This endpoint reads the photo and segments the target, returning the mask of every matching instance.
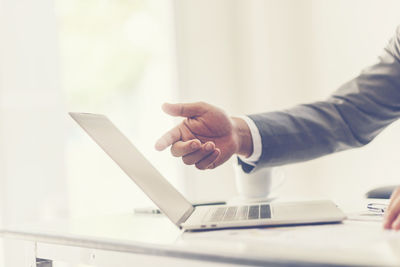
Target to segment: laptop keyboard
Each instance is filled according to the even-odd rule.
[[[260,205],[238,206],[223,207],[219,207],[211,208],[206,217],[205,215],[205,222],[214,222],[229,221],[250,220],[263,219],[267,219],[271,218],[271,212],[270,205],[266,204],[262,204]]]

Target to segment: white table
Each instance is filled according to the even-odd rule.
[[[137,215],[126,213],[94,218],[84,218],[53,222],[45,222],[8,227],[0,232],[5,251],[4,256],[7,267],[20,266],[39,266],[43,267],[56,266],[61,263],[68,263],[73,265],[82,264],[93,266],[190,266],[236,266],[240,265],[255,266],[347,266],[351,265],[392,266],[400,266],[400,233],[383,230],[379,218],[367,221],[348,220],[340,224],[330,224],[265,228],[241,229],[200,232],[182,232],[162,215]]]

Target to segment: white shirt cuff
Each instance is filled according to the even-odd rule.
[[[253,153],[247,158],[244,157],[239,155],[240,159],[247,164],[255,166],[256,162],[257,163],[261,156],[262,150],[262,142],[260,133],[258,129],[253,120],[246,116],[240,116],[247,124],[250,130],[252,138],[253,144]]]

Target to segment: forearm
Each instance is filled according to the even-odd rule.
[[[257,167],[280,165],[313,159],[331,153],[367,144],[388,125],[400,116],[400,77],[399,34],[391,41],[377,64],[364,70],[357,78],[345,84],[327,100],[306,105],[301,105],[285,111],[260,114],[248,116],[256,123],[262,138],[262,154]]]
[[[272,112],[248,116],[254,120],[260,132],[262,141],[262,153],[256,168],[263,167],[270,167],[310,160],[325,155],[351,148],[362,146],[370,141],[366,141],[362,142],[354,135],[349,127],[334,105],[328,101],[298,106],[288,110],[280,112]]]

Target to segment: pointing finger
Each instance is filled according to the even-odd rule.
[[[165,134],[156,142],[155,146],[156,150],[161,151],[180,140],[181,140],[181,133],[178,125]]]
[[[397,198],[392,200],[392,202],[393,202],[390,209],[386,210],[386,212],[384,222],[384,228],[387,229],[391,229],[392,227],[393,222],[399,214],[400,212],[400,198]]]
[[[400,215],[397,215],[397,218],[395,218],[392,224],[391,228],[397,231],[398,230],[400,230]]]
[[[172,116],[192,117],[196,116],[200,116],[204,114],[207,110],[206,108],[206,104],[201,102],[196,102],[198,103],[179,103],[175,104],[165,103],[163,104],[162,109],[168,114]]]
[[[394,212],[393,210],[397,204],[399,206],[400,188],[396,188],[393,193],[392,193],[390,202],[388,207],[385,212],[384,217],[384,228],[386,229],[390,229],[393,221],[394,220],[393,213]]]
[[[390,210],[393,205],[394,200],[400,196],[400,187],[399,187],[395,189],[392,194],[390,198],[391,200],[387,209],[388,210]]]

